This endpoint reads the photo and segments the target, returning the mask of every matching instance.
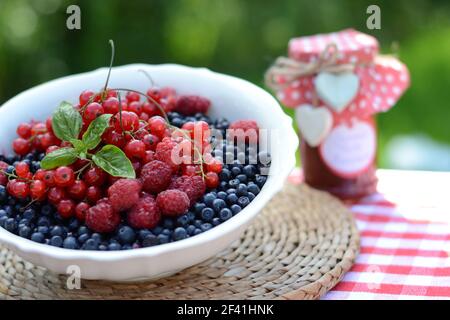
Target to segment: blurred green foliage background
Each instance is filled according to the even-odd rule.
[[[0,103],[28,88],[57,77],[90,70],[108,64],[110,53],[108,39],[114,39],[116,46],[116,65],[138,62],[157,63],[171,62],[195,66],[205,66],[217,71],[241,77],[262,86],[263,72],[277,56],[286,54],[288,40],[292,37],[339,30],[350,26],[379,38],[384,53],[391,53],[393,49],[411,70],[412,86],[394,109],[378,117],[380,142],[379,159],[382,167],[412,167],[423,169],[450,170],[450,94],[450,0],[413,0],[381,1],[293,0],[275,1],[253,0],[129,0],[0,0]],[[81,7],[81,30],[70,31],[66,27],[66,9],[72,3]],[[381,7],[381,30],[367,30],[366,25],[366,9],[372,3]],[[400,134],[412,137],[406,149],[389,147],[389,143]],[[433,160],[440,154],[440,164]],[[418,161],[409,161],[409,157],[417,157]],[[404,165],[395,159],[403,159]]]

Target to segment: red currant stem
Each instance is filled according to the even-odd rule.
[[[80,179],[80,177],[83,172],[87,167],[92,165],[92,164],[91,160],[88,160],[88,163],[78,170],[73,173],[77,174],[77,178]]]
[[[122,114],[122,107],[121,96],[122,95],[118,94],[119,106],[119,121],[122,133],[122,136],[125,136],[124,129],[123,130]]]
[[[38,199],[32,199],[30,202],[23,207],[19,209],[22,213],[23,212],[28,208],[34,203],[38,201]]]
[[[137,90],[121,88],[115,88],[112,90],[121,91],[125,91],[132,92],[136,93],[145,97],[156,105],[159,110],[163,115],[167,123],[171,123],[169,121],[166,113],[160,104],[154,99],[146,94],[141,92]]]
[[[102,94],[102,100],[104,99],[107,91],[107,88],[109,81],[112,69],[113,63],[114,63],[115,51],[114,41],[110,39],[109,42],[109,43],[111,47],[111,56],[109,68],[105,84]]]
[[[11,173],[7,173],[7,172],[1,169],[0,168],[0,173],[1,173],[5,174],[8,178],[8,181],[15,179],[17,180],[24,181],[29,183],[35,180],[32,179],[29,179],[20,177],[15,174]]]
[[[152,87],[156,86],[155,85],[155,82],[154,81],[148,72],[142,69],[138,69],[138,73],[139,72],[143,73],[150,82]]]

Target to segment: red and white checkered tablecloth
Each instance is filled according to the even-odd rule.
[[[322,299],[450,299],[450,173],[388,170],[379,170],[377,174],[379,179],[379,193],[349,206],[355,216],[361,239],[360,253],[353,267],[344,277],[345,278]],[[298,180],[299,173],[295,171],[290,179]]]

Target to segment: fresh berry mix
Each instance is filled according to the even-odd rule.
[[[107,88],[108,79],[104,88],[98,92],[87,90],[81,93],[75,106],[64,101],[45,122],[35,121],[21,123],[17,128],[17,137],[12,143],[14,155],[0,155],[0,227],[19,236],[36,242],[69,249],[112,251],[154,246],[184,239],[203,233],[228,220],[245,208],[260,192],[267,180],[264,174],[270,165],[270,155],[257,151],[258,123],[250,120],[242,120],[231,123],[223,118],[214,120],[206,116],[212,104],[207,98],[193,95],[177,95],[174,89],[152,87],[146,93],[130,90]],[[229,128],[237,129],[235,133],[228,134]],[[235,143],[239,139],[245,142],[241,145]]]

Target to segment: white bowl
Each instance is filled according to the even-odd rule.
[[[180,93],[189,93],[207,96],[212,102],[211,117],[223,116],[231,120],[242,119],[255,119],[261,127],[272,130],[279,138],[268,147],[272,157],[272,163],[268,180],[260,193],[245,209],[228,221],[202,234],[180,241],[153,247],[132,250],[105,252],[62,249],[38,243],[19,237],[0,228],[0,242],[28,261],[57,273],[65,274],[70,266],[78,266],[83,279],[98,279],[118,281],[127,281],[161,277],[166,276],[201,262],[221,251],[238,238],[264,206],[282,187],[285,180],[295,164],[295,154],[298,144],[298,138],[292,127],[292,121],[282,110],[276,100],[269,94],[260,88],[246,81],[202,68],[192,68],[173,64],[155,65],[134,64],[113,68],[109,88],[129,88],[143,91],[151,85],[138,69],[146,70],[159,86],[172,86]],[[100,89],[104,85],[107,69],[103,68],[90,72],[66,77],[43,84],[21,93],[4,104],[0,109],[0,151],[11,153],[11,142],[16,136],[16,127],[20,122],[32,119],[43,120],[64,100],[76,103],[80,92],[86,89]]]

